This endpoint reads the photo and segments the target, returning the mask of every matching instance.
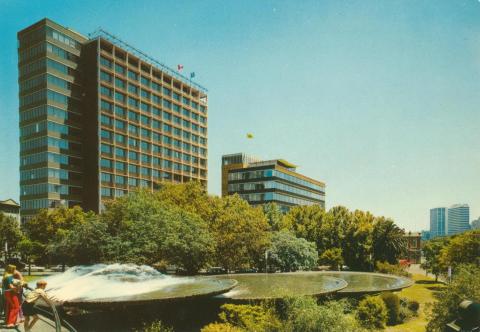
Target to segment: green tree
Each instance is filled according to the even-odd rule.
[[[454,268],[461,264],[480,264],[480,230],[474,230],[453,236],[447,244],[440,251],[438,258],[442,266],[446,267],[451,266]]]
[[[374,261],[386,261],[391,264],[396,264],[399,258],[406,253],[407,246],[403,230],[398,227],[393,221],[393,220],[382,217],[377,217],[374,221],[372,238],[373,242],[373,257]]]
[[[441,292],[437,297],[438,299],[433,305],[427,327],[427,331],[436,332],[446,331],[446,324],[457,318],[459,313],[458,308],[459,304],[464,300],[471,300],[475,302],[480,302],[480,291],[479,282],[480,268],[473,265],[460,265],[455,269],[452,280]]]
[[[318,205],[302,206],[298,205],[291,208],[286,214],[282,222],[282,229],[286,229],[292,231],[296,236],[312,242],[316,242],[318,235],[318,231],[321,225],[325,215],[324,209]]]
[[[74,225],[71,230],[65,231],[66,233],[58,238],[58,241],[50,243],[47,248],[47,252],[56,257],[63,263],[73,265],[80,264],[84,265],[98,263],[105,261],[108,248],[111,242],[110,236],[107,232],[107,224],[99,219],[95,216],[88,216],[85,220]]]
[[[30,239],[24,237],[18,244],[18,250],[21,255],[23,258],[28,264],[28,274],[31,275],[31,269],[30,271],[31,262],[36,260],[43,254],[44,248],[40,243],[35,241],[31,241]]]
[[[277,204],[273,203],[268,203],[263,205],[263,211],[272,231],[278,231],[281,229],[284,215],[283,214],[280,208]]]
[[[214,253],[215,245],[213,237],[209,231],[206,224],[200,217],[193,213],[183,211],[178,209],[176,217],[166,221],[165,238],[162,244],[162,249],[165,255],[167,261],[172,262],[181,267],[189,274],[194,274],[209,263]]]
[[[333,249],[328,249],[326,250],[320,255],[319,260],[322,265],[327,265],[329,266],[331,270],[339,270],[341,266],[342,266],[344,262],[342,254],[342,249],[338,248],[331,248]]]
[[[342,243],[344,261],[347,266],[354,270],[367,270],[371,269],[372,263],[370,257],[372,246],[372,238],[373,226],[375,218],[371,213],[357,210],[351,214],[350,218],[345,218],[344,236]]]
[[[442,263],[440,259],[440,253],[443,248],[447,245],[449,241],[449,237],[438,237],[431,240],[425,242],[422,249],[425,259],[424,263],[420,266],[427,271],[435,275],[435,281],[438,281],[438,276],[445,271],[445,267]]]
[[[14,218],[7,216],[0,212],[0,248],[5,256],[4,247],[5,249],[5,243],[8,243],[8,256],[10,256],[12,252],[16,252],[18,243],[23,239],[23,235],[19,227],[18,222]]]
[[[211,222],[210,227],[216,243],[216,263],[228,270],[232,270],[254,266],[261,267],[263,262],[265,250],[269,247],[270,243],[269,225],[262,211],[261,207],[252,207],[244,200],[237,195],[232,195],[218,199],[217,210],[214,218]]]
[[[314,242],[310,242],[302,238],[298,238],[291,232],[285,230],[273,233],[271,246],[269,250],[270,258],[270,265],[274,266],[284,272],[303,270],[309,270],[317,266],[318,256],[315,243]]]
[[[360,301],[358,305],[357,312],[357,318],[362,326],[368,329],[383,329],[387,320],[387,309],[382,299],[376,296],[368,296]]]

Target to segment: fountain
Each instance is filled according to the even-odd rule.
[[[92,308],[111,307],[116,304],[141,305],[148,303],[217,295],[228,291],[237,285],[234,279],[205,277],[179,277],[165,275],[148,266],[139,266],[131,264],[97,264],[90,266],[79,266],[73,267],[61,274],[51,276],[46,278],[48,285],[48,294],[64,306],[72,306],[84,308]]]

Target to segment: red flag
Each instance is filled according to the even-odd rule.
[[[178,71],[181,71],[183,69],[183,65],[179,64],[177,66]]]

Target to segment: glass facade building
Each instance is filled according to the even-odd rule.
[[[440,207],[436,208],[430,209],[430,238],[434,238],[438,236],[445,236],[446,234],[446,220],[447,216],[446,211],[448,210],[444,207]]]
[[[229,195],[236,193],[253,205],[262,204],[272,202],[278,204],[283,211],[287,211],[291,206],[298,205],[310,205],[317,204],[325,207],[325,183],[307,177],[296,172],[296,166],[284,160],[279,159],[277,160],[263,161],[244,154],[240,153],[236,154],[226,155],[222,157],[222,196]]]
[[[88,38],[45,18],[18,33],[19,81],[21,204],[22,220],[26,220],[42,208],[79,205],[86,209],[98,212],[102,207],[102,201],[121,196],[138,187],[154,189],[163,181],[174,182],[199,181],[206,186],[207,178],[207,90],[106,32],[99,31]]]
[[[470,225],[469,221],[470,217],[469,210],[469,206],[466,204],[457,204],[451,206],[448,208],[447,225],[447,234],[450,235],[461,233],[470,229]]]

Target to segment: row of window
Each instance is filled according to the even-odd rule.
[[[47,146],[56,148],[61,149],[69,149],[69,142],[66,140],[53,137],[48,137],[44,136],[41,137],[21,142],[21,151],[24,152],[29,150]],[[77,149],[78,151],[81,145],[77,144]],[[71,148],[74,148],[73,143]]]
[[[120,144],[124,145],[128,145],[135,148],[141,147],[139,148],[143,151],[157,153],[160,151],[160,146],[141,140],[118,133],[114,133],[111,131],[105,129],[101,129],[101,138],[108,141],[114,141]],[[183,142],[177,139],[174,139],[168,136],[153,133],[154,141],[156,142],[160,142],[160,137],[163,144],[171,145],[176,148],[181,149],[205,156],[207,155],[207,149],[205,148],[196,146],[186,142]]]
[[[131,80],[137,81],[140,76],[140,85],[151,89],[155,91],[160,92],[165,95],[170,96],[174,99],[197,110],[199,110],[203,113],[205,113],[206,109],[204,105],[200,105],[196,102],[191,100],[185,96],[181,96],[177,93],[166,87],[152,81],[148,78],[142,75],[139,75],[135,72],[130,70],[119,64],[115,64],[114,66],[112,61],[102,56],[100,59],[100,64],[104,67],[108,68],[115,71],[115,73],[120,74],[127,77]],[[113,78],[112,75],[106,72],[102,71],[101,74],[101,79],[108,82],[112,83]],[[138,94],[138,88],[133,88],[133,86],[131,91],[129,87],[130,92]],[[125,89],[125,81],[121,80],[120,86]],[[145,90],[146,94],[148,92]]]
[[[56,193],[62,195],[69,195],[67,194],[76,195],[82,195],[82,188],[80,187],[64,185],[64,184],[40,183],[39,184],[25,185],[21,185],[21,196],[32,195],[38,195],[52,193]]]
[[[57,31],[50,27],[46,27],[46,34],[47,36],[52,38],[66,45],[77,49],[81,49],[81,43],[70,37],[58,31]]]
[[[258,202],[277,201],[285,203],[288,203],[296,205],[311,205],[318,204],[318,202],[308,200],[294,197],[278,193],[267,192],[267,193],[243,194],[238,195],[249,202]]]
[[[47,199],[34,199],[30,200],[21,200],[21,206],[22,210],[24,210],[54,208],[64,205],[71,207],[82,204],[80,203],[82,202],[74,201],[70,201]]]
[[[20,177],[21,181],[32,180],[36,179],[49,178],[54,178],[60,180],[69,180],[69,172],[63,169],[47,168],[36,168],[38,169],[24,170],[20,172]]]
[[[20,98],[20,107],[28,106],[29,105],[43,101],[44,103],[46,99],[54,102],[68,106],[73,104],[74,108],[76,107],[76,103],[73,102],[71,98],[58,92],[46,89],[42,89],[31,94],[24,96]]]
[[[274,181],[263,181],[261,182],[257,182],[237,183],[228,185],[228,191],[231,193],[242,191],[263,190],[275,189],[285,191],[290,193],[304,196],[308,197],[312,199],[324,200],[325,196],[320,194],[305,190],[289,185],[280,182]]]
[[[121,161],[115,161],[105,158],[101,158],[100,163],[101,168],[105,169],[110,170],[114,169],[121,172],[127,172],[127,171],[131,174],[140,174],[144,176],[152,176],[158,178],[161,176],[159,169],[153,169],[149,167],[140,166]],[[175,171],[182,171],[188,173],[199,174],[206,177],[206,171],[197,169],[199,168],[174,162],[167,160],[161,160],[162,165],[160,166],[164,169],[171,169]]]
[[[41,117],[50,116],[63,120],[66,120],[72,118],[72,120],[80,120],[79,115],[70,113],[65,110],[59,108],[54,106],[48,105],[42,105],[31,109],[20,112],[20,121],[22,122]]]
[[[81,131],[75,128],[67,126],[67,125],[54,122],[50,121],[41,121],[27,125],[20,128],[20,132],[22,137],[28,136],[33,134],[37,134],[43,132],[47,130],[50,132],[66,135],[81,135]]]
[[[32,154],[21,157],[21,166],[26,166],[35,164],[40,163],[49,162],[56,163],[64,165],[81,165],[81,161],[79,158],[62,154],[55,153],[51,152],[39,152],[41,153]]]
[[[231,181],[243,180],[256,179],[264,178],[277,177],[290,182],[319,191],[323,193],[326,191],[324,187],[305,180],[288,174],[286,174],[277,170],[268,169],[266,170],[247,171],[231,172],[228,175],[228,180]]]
[[[181,159],[185,161],[185,162],[200,163],[201,166],[206,166],[206,159],[204,159],[164,147],[161,147],[154,145],[153,152],[168,157],[172,158]],[[135,151],[128,151],[128,159],[137,161],[141,159],[142,163],[149,164],[152,162],[155,165],[161,165],[161,159],[155,156],[151,157],[150,155],[139,153]],[[127,158],[127,150],[123,148],[119,147],[114,147],[110,145],[102,143],[101,146],[101,153],[107,155],[113,156],[114,153],[117,158]]]

